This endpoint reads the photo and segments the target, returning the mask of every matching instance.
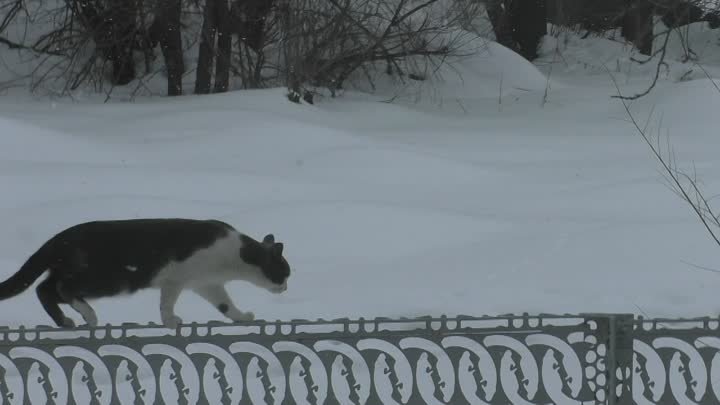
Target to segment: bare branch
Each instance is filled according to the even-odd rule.
[[[720,240],[712,227],[718,225],[717,219],[718,215],[715,214],[698,186],[697,177],[692,177],[676,169],[676,158],[672,150],[669,151],[669,160],[662,155],[659,149],[653,143],[643,128],[641,128],[631,111],[626,101],[627,97],[622,97],[620,89],[616,80],[608,68],[605,66],[612,81],[620,96],[615,98],[620,99],[626,112],[636,131],[640,135],[664,170],[673,188],[691,208],[715,243],[720,247]],[[682,178],[690,184],[689,188],[683,185]]]
[[[616,95],[610,97],[614,98],[619,98],[623,100],[634,100],[642,97],[650,93],[656,85],[659,78],[660,72],[662,66],[666,66],[665,59],[667,51],[667,47],[672,30],[668,29],[665,33],[665,38],[662,46],[660,52],[660,57],[657,64],[655,74],[652,82],[650,86],[644,91],[632,96],[628,96]]]

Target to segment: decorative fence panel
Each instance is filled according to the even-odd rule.
[[[646,320],[623,314],[564,315],[352,320],[314,321],[191,324],[171,330],[155,325],[125,325],[67,330],[48,328],[0,330],[0,404],[214,404],[414,405],[549,404],[565,405],[616,404],[720,404],[720,333],[717,320]]]
[[[639,318],[633,322],[632,334],[634,356],[623,377],[627,382],[630,375],[630,393],[633,403],[639,405],[662,404],[720,404],[720,334],[718,319],[704,318],[689,320],[658,319],[648,320]]]

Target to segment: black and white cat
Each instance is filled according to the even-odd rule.
[[[260,242],[236,230],[222,221],[173,218],[98,221],[87,222],[70,227],[51,238],[32,255],[16,274],[0,284],[0,301],[20,294],[47,271],[50,275],[36,287],[37,295],[44,309],[59,327],[74,327],[75,323],[62,312],[59,304],[68,304],[80,314],[89,326],[97,326],[97,316],[86,300],[129,294],[141,289],[156,288],[160,290],[160,313],[163,326],[175,329],[182,321],[173,311],[180,292],[186,289],[192,290],[210,303],[229,319],[238,322],[254,320],[254,313],[240,311],[233,303],[224,286],[227,281],[242,280],[275,293],[286,292],[291,267],[283,256],[283,244],[276,241],[271,233]]]

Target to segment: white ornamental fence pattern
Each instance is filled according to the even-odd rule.
[[[67,330],[45,327],[0,331],[0,405],[49,404],[107,405],[112,404],[189,404],[414,405],[555,404],[559,405],[620,404],[720,404],[720,332],[718,319],[702,318],[687,320],[646,320],[623,314],[590,314],[586,315],[563,315],[437,318],[309,321],[191,324],[170,330],[157,325],[125,325]]]

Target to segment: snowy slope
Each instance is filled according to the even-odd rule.
[[[687,263],[720,268],[720,254],[686,206],[665,187],[657,165],[628,122],[605,70],[580,67],[604,54],[583,54],[575,41],[563,48],[565,59],[553,59],[554,44],[546,44],[543,58],[535,68],[494,44],[486,54],[458,62],[463,81],[448,73],[418,100],[407,97],[384,103],[397,89],[385,89],[374,95],[355,92],[311,106],[288,103],[280,89],[172,99],[156,98],[104,104],[89,96],[79,102],[38,100],[18,95],[0,97],[0,278],[10,276],[43,241],[66,226],[91,219],[174,216],[221,219],[258,238],[271,231],[286,244],[286,254],[294,269],[288,293],[276,297],[239,282],[230,288],[239,307],[267,319],[519,313],[644,312],[650,316],[716,315],[720,307],[717,297],[720,275],[695,269]],[[642,121],[653,107],[676,147],[680,163],[694,163],[710,195],[720,192],[718,145],[720,95],[701,73],[684,82],[664,75],[653,94],[632,104]],[[135,296],[101,300],[94,304],[102,323],[159,321],[156,292],[148,291]],[[0,305],[0,325],[50,323],[31,290]],[[221,315],[191,293],[182,295],[177,311],[186,322],[222,319]],[[651,70],[616,72],[626,94],[642,90],[649,83]],[[630,54],[609,41],[593,40],[598,48],[624,59]],[[677,71],[692,65],[671,62]]]

